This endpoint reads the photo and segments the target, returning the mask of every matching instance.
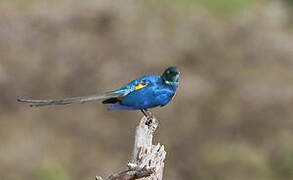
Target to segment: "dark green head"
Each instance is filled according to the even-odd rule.
[[[172,66],[168,68],[164,71],[164,72],[161,77],[162,77],[162,78],[166,84],[171,84],[178,83],[179,77],[180,72],[179,71],[176,67]]]

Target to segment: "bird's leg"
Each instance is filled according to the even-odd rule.
[[[146,109],[141,109],[142,112],[147,119],[146,124],[146,125],[150,125],[148,124],[152,123],[153,115],[154,114],[150,113],[152,112]]]
[[[141,109],[141,111],[147,119],[148,115],[148,114],[146,109]]]

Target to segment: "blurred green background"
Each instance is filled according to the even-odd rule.
[[[188,179],[199,180],[293,180],[293,39],[293,15],[292,0],[164,0],[83,0],[1,0],[0,5],[0,180],[70,180],[93,179],[95,175],[107,176],[124,168],[131,157],[135,128],[142,115],[139,111],[121,111],[107,112],[106,107],[97,102],[65,106],[38,108],[31,108],[16,102],[16,97],[39,98],[48,98],[85,95],[114,89],[135,78],[150,73],[159,74],[169,65],[177,65],[181,72],[180,86],[175,99],[166,107],[152,110],[161,122],[154,141],[164,144],[167,150],[167,155],[164,178],[170,180]]]

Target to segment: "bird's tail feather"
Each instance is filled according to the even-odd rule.
[[[118,97],[122,95],[114,91],[110,91],[112,92],[108,92],[101,94],[95,94],[87,96],[78,97],[74,97],[58,99],[50,99],[42,100],[28,99],[24,99],[20,98],[16,100],[19,102],[26,103],[29,103],[31,107],[37,107],[51,105],[63,105],[75,103],[83,103],[89,101],[100,100],[104,99]]]

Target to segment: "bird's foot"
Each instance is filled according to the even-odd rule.
[[[147,119],[146,123],[144,123],[148,126],[153,122],[154,116],[151,111],[150,111],[146,109],[143,109],[141,110],[144,115]]]

